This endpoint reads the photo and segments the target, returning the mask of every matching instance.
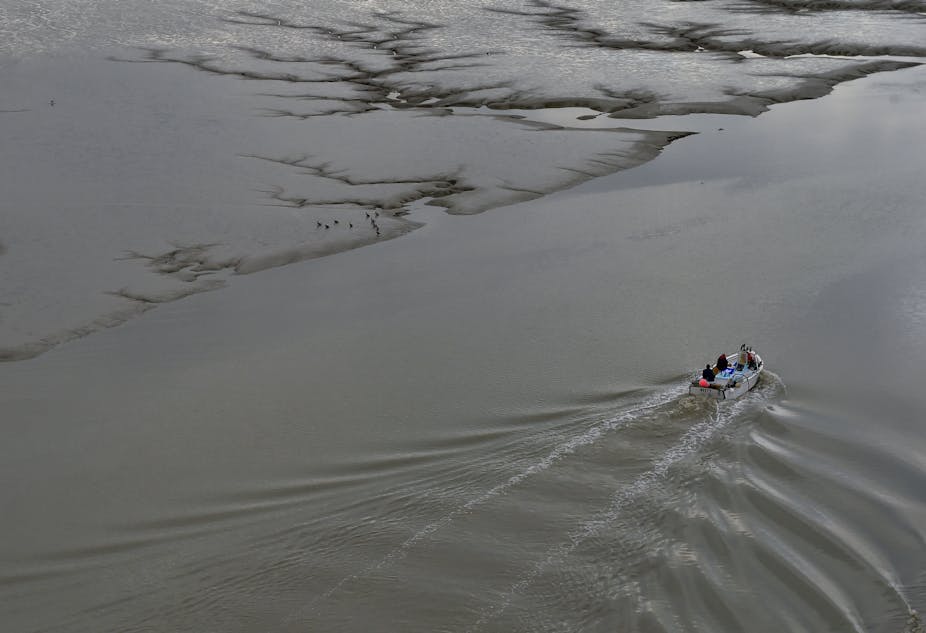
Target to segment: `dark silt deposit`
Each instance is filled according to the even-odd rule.
[[[537,1],[264,3],[217,0],[41,0],[0,11],[0,411],[0,632],[548,631],[925,633],[926,629],[926,402],[918,370],[926,364],[926,138],[925,5],[920,2],[737,1],[555,4]],[[686,395],[693,371],[747,341],[767,362],[760,386],[736,402],[707,402]]]

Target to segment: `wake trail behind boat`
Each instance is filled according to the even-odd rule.
[[[650,413],[675,402],[687,392],[687,385],[682,385],[654,393],[628,409],[593,426],[580,435],[569,439],[557,445],[540,460],[495,486],[470,499],[447,514],[423,527],[377,562],[354,574],[345,577],[310,602],[305,608],[310,613],[322,603],[348,584],[360,580],[386,568],[406,556],[409,551],[425,539],[482,505],[517,486],[529,478],[547,470],[563,458],[580,448],[594,444],[610,432],[622,429]]]
[[[718,405],[714,414],[707,419],[690,427],[677,443],[672,446],[653,462],[652,467],[630,483],[615,490],[608,505],[569,534],[565,541],[549,549],[544,557],[510,586],[499,603],[485,611],[467,631],[475,633],[491,620],[501,615],[511,604],[515,597],[527,589],[546,569],[570,555],[583,543],[608,528],[617,520],[629,503],[659,483],[666,475],[672,466],[699,451],[722,430],[759,402],[765,402],[760,390],[733,403]],[[773,388],[781,385],[780,380],[776,380]]]

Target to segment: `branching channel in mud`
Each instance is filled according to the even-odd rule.
[[[828,36],[808,13],[865,14],[873,34],[887,20],[923,20],[924,0],[746,0],[700,12],[675,3],[635,15],[618,6],[611,13],[544,0],[499,5],[460,5],[448,10],[414,9],[387,1],[377,11],[359,8],[350,15],[304,10],[304,6],[241,10],[213,18],[230,36],[172,48],[152,48],[146,38],[138,58],[119,58],[121,62],[172,64],[244,85],[242,112],[253,126],[227,154],[240,157],[248,192],[258,192],[252,213],[229,220],[217,209],[214,225],[197,234],[161,235],[120,244],[143,270],[156,273],[157,280],[109,293],[131,301],[135,309],[219,286],[225,277],[330,254],[402,235],[420,225],[403,217],[424,204],[443,207],[451,214],[469,214],[528,200],[648,162],[686,132],[608,127],[607,118],[636,120],[694,113],[757,115],[777,103],[821,97],[843,81],[914,65],[914,61],[869,58],[887,56],[926,58],[926,48],[917,39],[857,38],[847,30]],[[754,25],[748,13],[777,13],[768,26]],[[5,108],[1,113],[30,112]]]

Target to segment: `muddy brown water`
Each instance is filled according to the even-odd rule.
[[[757,119],[693,118],[701,133],[678,142],[653,163],[535,201],[472,217],[450,217],[435,209],[416,212],[425,227],[399,239],[238,279],[222,291],[191,297],[25,362],[0,365],[0,509],[0,628],[5,631],[237,631],[839,631],[918,632],[926,602],[926,404],[921,369],[926,361],[926,223],[923,215],[926,75],[915,68],[852,82],[819,100],[778,106]],[[746,340],[762,354],[768,370],[756,391],[734,403],[701,402],[684,395],[689,372]]]

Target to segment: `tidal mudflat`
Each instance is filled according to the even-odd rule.
[[[775,103],[818,97],[840,82],[913,64],[884,56],[922,57],[921,16],[914,3],[887,7],[837,3],[824,9],[769,3],[660,4],[606,9],[593,2],[567,7],[544,2],[432,3],[412,11],[402,3],[325,3],[312,6],[181,2],[160,5],[58,2],[20,5],[3,14],[3,189],[4,301],[0,353],[7,360],[27,359],[60,343],[120,322],[163,302],[224,286],[231,275],[250,273],[403,235],[418,226],[405,218],[411,205],[425,201],[461,215],[531,199],[651,160],[668,144],[691,133],[682,120],[676,130],[648,128],[641,119],[698,112],[756,115]]]
[[[913,3],[716,2],[562,6],[542,2],[392,3],[254,4],[178,1],[162,3],[33,3],[2,14],[0,296],[2,444],[0,451],[0,628],[19,631],[872,631],[920,633],[926,600],[924,396],[911,385],[926,356],[923,146],[923,7]],[[769,376],[753,395],[729,408],[685,398],[686,371],[747,339],[769,363]]]

